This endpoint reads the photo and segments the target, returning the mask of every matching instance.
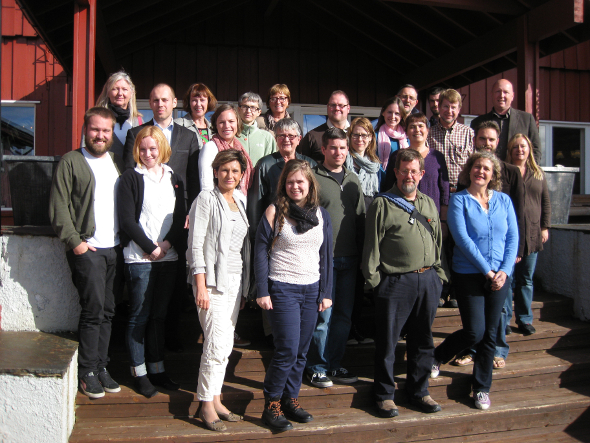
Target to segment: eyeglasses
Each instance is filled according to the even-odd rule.
[[[269,101],[273,103],[278,102],[279,102],[283,103],[288,101],[288,98],[284,96],[282,97],[271,97]]]
[[[414,177],[417,177],[421,175],[422,173],[422,171],[410,170],[397,170],[397,172],[403,176],[407,176],[410,175]]]
[[[260,110],[260,108],[253,106],[243,105],[239,105],[239,108],[246,112],[248,111],[255,112]]]
[[[413,96],[407,95],[400,95],[399,98],[403,100],[416,101],[417,99],[418,98]]]
[[[278,141],[284,140],[287,138],[291,141],[300,136],[296,135],[288,134],[278,134],[280,135],[276,135],[277,142]]]
[[[369,134],[362,134],[354,133],[350,136],[355,139],[360,139],[365,140],[370,139],[373,137]]]
[[[332,109],[337,109],[335,108],[343,109],[350,105],[348,104],[340,104],[330,103],[329,102],[328,107]]]

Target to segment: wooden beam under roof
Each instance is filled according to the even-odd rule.
[[[416,5],[451,8],[456,9],[460,9],[483,12],[503,14],[508,15],[520,15],[527,12],[527,10],[523,5],[516,1],[512,0],[383,0],[385,1],[399,3],[408,3]]]
[[[429,87],[480,66],[488,62],[511,53],[517,50],[517,43],[518,19],[514,19],[504,25],[481,36],[409,73],[409,78],[413,79],[415,85],[420,89]],[[580,15],[573,11],[578,11],[579,5],[584,0],[551,0],[528,13],[529,30],[534,30],[543,27],[543,33],[545,37],[561,32],[579,23]],[[552,16],[537,13],[539,9],[552,11]],[[529,35],[529,41],[538,41],[531,38],[539,35],[532,31]]]

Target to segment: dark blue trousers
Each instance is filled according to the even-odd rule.
[[[435,317],[442,285],[435,270],[431,269],[421,274],[415,273],[384,275],[375,293],[375,321],[376,325],[375,344],[375,368],[374,389],[377,401],[393,400],[395,391],[394,374],[395,350],[402,327],[407,324],[407,374],[406,389],[411,397],[423,397],[428,395],[428,385],[434,349],[431,327]]]
[[[264,384],[264,393],[267,398],[284,397],[298,398],[307,358],[307,354],[318,317],[318,304],[319,286],[318,282],[308,285],[296,285],[269,280],[269,292],[273,307],[268,313],[274,339],[275,351],[266,373]]]
[[[456,283],[456,293],[463,329],[456,331],[447,337],[435,350],[435,359],[440,362],[446,363],[466,348],[474,347],[477,352],[477,357],[474,362],[473,377],[473,392],[489,392],[492,380],[493,360],[496,347],[496,337],[502,309],[507,295],[511,289],[510,278],[499,291],[488,291],[483,288],[487,278],[482,274],[462,274],[454,273],[453,278]]]

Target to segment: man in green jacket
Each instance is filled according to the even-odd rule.
[[[259,129],[256,120],[261,111],[262,101],[258,94],[251,92],[247,92],[242,95],[239,100],[238,111],[243,124],[240,136],[237,137],[250,157],[253,165],[256,165],[261,158],[277,151],[277,145],[272,135],[269,131]]]
[[[428,393],[428,385],[434,353],[434,348],[431,328],[435,317],[442,285],[441,281],[448,281],[448,272],[441,262],[442,235],[440,218],[433,200],[416,189],[424,173],[424,160],[418,151],[410,149],[399,150],[395,164],[396,184],[389,191],[376,197],[367,212],[365,239],[362,260],[362,270],[368,286],[375,289],[375,364],[374,387],[379,415],[383,417],[394,417],[398,415],[398,409],[394,402],[394,372],[395,350],[402,327],[407,324],[407,376],[405,386],[410,402],[429,414],[442,410]]]
[[[107,108],[97,107],[88,110],[84,117],[85,147],[65,154],[60,161],[53,179],[50,197],[50,219],[54,230],[66,248],[66,257],[72,273],[72,278],[79,294],[81,311],[78,328],[79,339],[78,360],[79,389],[91,398],[101,398],[108,392],[120,392],[120,387],[111,377],[106,368],[108,361],[108,349],[111,332],[111,321],[114,315],[115,305],[113,290],[117,269],[123,264],[118,235],[118,219],[114,197],[119,177],[123,168],[122,159],[108,151],[112,144],[115,114]]]
[[[333,258],[333,290],[332,294],[333,306],[325,311],[320,312],[308,354],[307,373],[312,385],[318,387],[330,387],[334,383],[350,384],[357,381],[358,377],[341,366],[351,325],[351,317],[354,305],[356,277],[363,243],[365,212],[364,198],[361,186],[356,174],[346,169],[344,163],[348,154],[348,140],[344,130],[334,127],[326,130],[322,136],[322,152],[324,159],[322,164],[314,168],[315,176],[320,186],[320,204],[329,212],[332,224],[334,260]]]

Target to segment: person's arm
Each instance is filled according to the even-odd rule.
[[[218,148],[214,142],[210,141],[199,151],[198,164],[200,187],[201,190],[209,191],[214,189],[214,176],[212,168],[213,161],[218,152]]]
[[[511,274],[519,248],[519,229],[516,214],[512,203],[510,199],[506,197],[506,202],[504,203],[505,211],[497,211],[497,217],[506,217],[507,221],[507,229],[504,250],[504,256],[498,272],[502,271],[507,275]]]
[[[443,226],[439,219],[437,224],[433,227],[434,239],[436,243],[436,249],[435,262],[432,264],[442,282],[449,282],[449,272],[448,265],[446,259],[443,259],[442,251],[443,239]],[[431,208],[432,213],[436,213],[436,208],[433,201],[432,204],[432,210]]]
[[[517,257],[522,258],[524,254],[525,242],[525,233],[524,194],[524,183],[520,172],[515,172],[511,185],[510,194],[517,220],[519,240],[518,243],[518,248]]]
[[[139,199],[143,199],[143,195],[138,195],[138,193],[143,191],[138,188],[134,175],[137,174],[134,170],[127,170],[121,177],[117,189],[117,194],[116,203],[120,229],[148,255],[152,254],[157,247],[152,240],[148,238],[138,221],[139,217],[136,217],[136,206],[135,202]]]
[[[543,177],[542,182],[542,189],[541,212],[541,216],[540,225],[543,230],[548,230],[551,226],[551,204],[548,189],[547,182],[545,177]]]
[[[360,255],[363,249],[365,232],[365,226],[366,212],[364,196],[360,182],[356,179],[356,175],[354,175],[356,184],[358,185],[358,197],[356,209],[356,233],[355,233],[357,245],[357,253]]]
[[[270,205],[267,209],[265,213],[261,218],[257,229],[254,253],[254,270],[257,289],[257,298],[265,297],[269,297],[268,286],[269,264],[269,248],[274,238],[272,224],[274,223],[275,211],[274,205]]]
[[[383,198],[376,198],[370,206],[366,215],[365,232],[365,238],[362,257],[361,268],[367,284],[370,288],[375,288],[380,283],[381,277],[379,269],[380,263],[380,243],[384,235],[384,217]]]
[[[80,234],[76,231],[69,209],[71,202],[71,198],[73,178],[72,164],[62,159],[57,166],[53,179],[50,194],[49,215],[52,226],[58,238],[65,244],[67,249],[74,249],[84,242]]]
[[[186,167],[186,179],[187,183],[185,184],[187,193],[187,206],[186,211],[189,212],[193,201],[198,195],[201,189],[200,183],[199,158],[199,136],[192,131],[190,131],[191,137],[189,147],[189,155]]]
[[[465,207],[466,203],[466,196],[454,194],[450,199],[447,217],[449,230],[450,230],[456,245],[466,257],[482,274],[486,275],[492,270],[491,266],[482,255],[477,244],[470,238],[467,228],[466,214],[469,214],[468,208]],[[470,214],[470,216],[475,216],[475,214]]]
[[[255,240],[258,223],[262,216],[262,211],[269,205],[264,205],[263,201],[265,201],[265,190],[262,181],[262,170],[261,166],[262,158],[257,164],[254,170],[252,183],[247,196],[247,205],[246,209],[250,227],[249,237]]]
[[[135,166],[135,162],[133,158],[133,149],[136,137],[136,134],[132,127],[132,129],[128,130],[124,147],[123,154],[123,160],[125,169],[133,169]]]
[[[203,275],[206,270],[206,264],[204,254],[204,244],[211,215],[211,209],[210,194],[201,192],[192,206],[189,215],[189,230],[188,241],[187,258],[189,265],[190,273],[193,275],[202,273]]]
[[[319,308],[317,309],[321,312],[332,306],[333,269],[333,243],[331,218],[327,210],[320,208],[323,219],[323,241],[320,250],[320,280],[324,282],[323,286],[320,290],[318,301]]]
[[[528,136],[531,141],[533,145],[533,155],[538,165],[541,165],[542,155],[540,136],[536,122],[532,114],[528,113],[527,114],[530,120],[529,125],[529,131]]]
[[[394,173],[395,163],[395,159],[398,151],[394,151],[394,152],[390,154],[389,158],[385,172],[385,178],[381,185],[381,192],[387,192],[392,188],[396,181],[395,172]]]
[[[184,186],[181,178],[178,174],[174,173],[172,177],[172,181],[176,198],[173,216],[173,222],[171,228],[165,236],[163,240],[166,241],[175,246],[177,245],[183,234],[187,212],[185,207],[184,190]]]

